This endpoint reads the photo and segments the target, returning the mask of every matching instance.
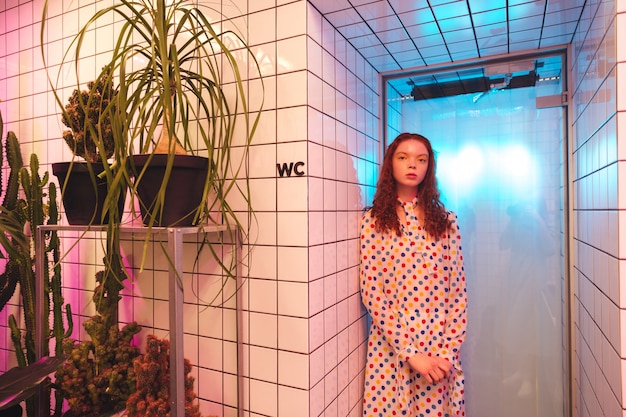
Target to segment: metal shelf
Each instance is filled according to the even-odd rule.
[[[149,229],[144,226],[121,226],[119,230],[123,233],[136,234],[149,232],[153,235],[166,234],[168,251],[170,255],[173,267],[169,267],[169,305],[170,337],[170,403],[171,417],[185,417],[184,407],[185,403],[184,384],[183,314],[183,286],[181,278],[183,273],[183,242],[184,236],[194,234],[221,234],[228,229],[223,225],[196,227],[153,227]],[[51,231],[105,232],[108,226],[39,225],[36,230],[36,317],[37,323],[46,323],[48,319],[45,315],[45,309],[43,304],[45,288],[42,271],[48,266],[44,264],[44,232]],[[46,326],[41,325],[36,331],[36,359],[42,358],[48,339]],[[237,367],[238,381],[241,375],[242,347],[240,336],[241,328],[240,324],[241,312],[238,290],[236,303],[237,313],[237,340],[238,352]],[[240,262],[241,240],[239,230],[231,244],[235,246],[236,288],[241,288],[241,271]],[[242,394],[241,380],[238,384],[238,407],[240,416],[242,411]],[[41,392],[39,398],[39,409],[43,410],[45,402]],[[44,416],[40,412],[36,415]]]

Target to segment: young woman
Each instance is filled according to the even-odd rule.
[[[435,174],[435,160],[429,140],[419,134],[402,133],[390,145],[385,155],[372,207],[363,215],[361,227],[361,298],[372,319],[369,336],[365,382],[363,415],[369,417],[408,416],[412,417],[449,416],[464,416],[464,380],[460,360],[460,348],[465,338],[467,319],[467,301],[461,242],[456,215],[446,209],[441,201]]]

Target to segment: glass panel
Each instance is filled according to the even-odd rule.
[[[563,293],[561,235],[563,222],[561,206],[562,184],[563,108],[536,109],[536,86],[490,91],[477,97],[473,94],[417,101],[403,100],[390,103],[390,114],[399,114],[399,124],[394,129],[387,120],[389,131],[408,131],[422,134],[430,139],[437,154],[437,172],[443,199],[447,207],[458,213],[461,228],[469,299],[469,322],[467,339],[462,349],[467,416],[548,417],[563,416],[566,368]],[[560,81],[551,85],[543,94],[559,93]]]

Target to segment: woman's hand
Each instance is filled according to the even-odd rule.
[[[448,360],[437,356],[429,356],[419,353],[411,357],[408,362],[411,367],[422,376],[431,384],[437,384],[449,375],[452,365]]]

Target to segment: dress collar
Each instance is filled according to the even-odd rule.
[[[418,199],[417,196],[412,199],[413,200],[407,201],[402,201],[402,200],[398,198],[398,202],[404,207],[406,208],[411,207],[416,207],[418,203]]]

